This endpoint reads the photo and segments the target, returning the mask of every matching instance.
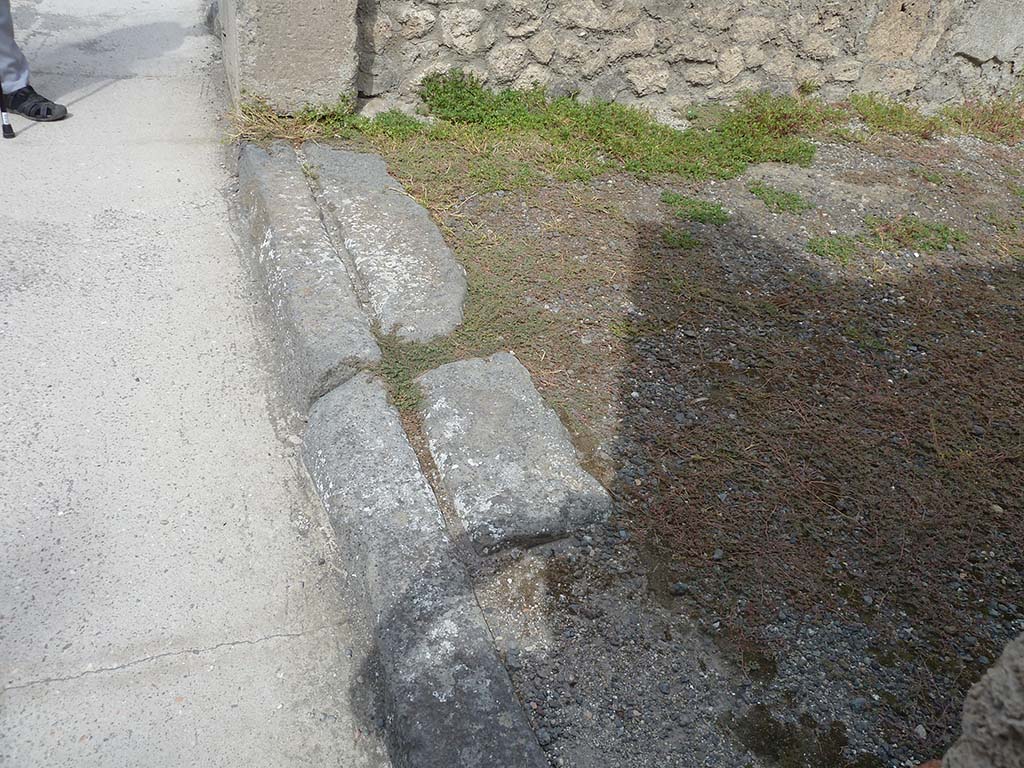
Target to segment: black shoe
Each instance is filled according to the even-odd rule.
[[[37,93],[32,87],[30,85],[8,94],[4,94],[7,110],[19,114],[31,120],[42,122],[49,122],[61,120],[67,117],[67,110],[65,106],[55,103]]]

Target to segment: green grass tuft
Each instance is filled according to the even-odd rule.
[[[811,253],[838,263],[844,266],[848,265],[859,249],[857,239],[850,236],[834,235],[832,236],[812,238],[808,243],[807,248]]]
[[[937,185],[943,183],[943,177],[940,173],[926,169],[922,167],[917,167],[910,170],[911,174],[920,178],[930,183]]]
[[[694,235],[687,231],[683,230],[667,230],[662,235],[663,241],[668,247],[681,250],[687,250],[692,249],[698,246],[700,242]]]
[[[850,99],[851,106],[873,132],[912,136],[923,139],[929,139],[942,133],[942,120],[935,116],[925,116],[917,109],[876,94],[854,94]]]
[[[964,233],[946,225],[929,222],[910,215],[902,215],[892,219],[885,219],[878,217],[866,217],[865,222],[870,231],[870,238],[866,243],[877,250],[912,249],[928,253],[933,253],[944,250],[951,246],[963,243],[966,239]]]
[[[798,213],[812,209],[813,205],[798,194],[777,189],[769,186],[760,181],[749,184],[748,190],[759,199],[772,211],[776,213],[786,212],[791,213]]]
[[[1016,144],[1024,141],[1024,94],[1019,90],[1009,95],[988,101],[971,100],[959,105],[948,106],[942,110],[942,116],[953,131],[962,134],[971,135],[986,141]]]
[[[685,196],[669,191],[664,191],[661,197],[662,202],[670,206],[676,216],[682,219],[705,224],[722,225],[728,222],[730,216],[720,204],[705,201]]]

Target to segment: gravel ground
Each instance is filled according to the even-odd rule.
[[[471,200],[456,216],[439,215],[456,244],[470,233],[532,253],[556,254],[564,268],[527,279],[520,299],[550,316],[554,330],[534,347],[516,350],[573,432],[590,468],[613,490],[619,512],[609,527],[479,566],[477,585],[519,693],[554,766],[912,766],[939,755],[956,738],[962,696],[1024,624],[1021,493],[1024,477],[1024,246],[1023,151],[963,139],[915,143],[880,137],[861,144],[822,144],[811,168],[771,164],[752,167],[742,178],[690,187],[618,177],[528,194],[498,193]],[[731,217],[719,225],[680,221],[660,199],[665,188],[721,204]],[[872,239],[875,230],[898,239],[906,221],[946,226],[953,240],[936,246]],[[748,188],[755,181],[799,195],[814,207],[795,213],[772,213]],[[861,238],[853,255],[839,259],[810,252],[813,237]],[[666,231],[695,238],[691,246],[666,245]]]

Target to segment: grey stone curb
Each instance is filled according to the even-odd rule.
[[[544,403],[524,366],[510,353],[497,353],[489,358],[457,361],[423,374],[418,380],[424,392],[421,411],[429,448],[446,491],[475,546],[484,551],[512,545],[528,545],[565,536],[574,529],[608,519],[613,503],[604,488],[580,466],[570,436],[556,414]]]
[[[376,155],[340,150],[307,143],[302,151],[315,169],[323,210],[343,239],[344,245],[365,288],[369,304],[384,333],[394,333],[403,340],[423,342],[449,334],[462,322],[462,309],[466,294],[465,272],[455,258],[428,212],[406,193],[401,184],[388,174],[384,161]]]
[[[543,768],[548,765],[497,652],[467,574],[448,535],[438,504],[382,384],[360,369],[379,360],[380,353],[344,265],[349,253],[338,253],[324,229],[318,208],[292,148],[280,142],[267,151],[251,144],[242,148],[238,168],[246,234],[254,251],[257,276],[267,293],[281,356],[281,379],[301,411],[310,411],[303,446],[304,461],[334,528],[346,569],[361,577],[374,632],[374,660],[381,673],[387,738],[394,768]],[[417,328],[452,329],[460,318],[465,286],[461,267],[453,284],[444,289],[443,312]]]
[[[281,379],[289,396],[303,414],[318,397],[352,376],[356,371],[381,359],[368,319],[360,307],[344,264],[339,260],[322,226],[319,209],[289,144],[275,143],[268,151],[252,144],[243,145],[238,162],[238,171],[245,232],[255,256],[254,264],[259,280],[267,294],[273,324],[281,354]]]
[[[388,404],[384,387],[367,374],[360,374],[322,397],[312,409],[303,447],[305,462],[327,510],[348,568],[365,574],[366,597],[375,628],[375,649],[382,671],[385,712],[393,762],[396,768],[541,768],[547,764],[497,653],[466,573],[445,530],[436,499],[421,472],[396,411]]]

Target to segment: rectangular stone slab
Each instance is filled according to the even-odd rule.
[[[319,210],[291,147],[278,141],[268,151],[251,143],[242,146],[238,167],[241,201],[246,230],[255,259],[255,273],[267,296],[277,341],[283,386],[303,414],[315,399],[365,366],[379,361],[380,354],[367,317],[360,307],[346,268],[328,239],[321,222]]]
[[[358,153],[307,143],[302,150],[316,170],[321,203],[342,236],[383,333],[394,333],[404,340],[422,342],[451,333],[462,321],[462,309],[466,291],[465,275],[428,212],[406,193],[401,184],[388,174],[384,161],[376,155]]]
[[[605,519],[612,506],[606,490],[580,467],[569,434],[535,389],[528,371],[509,353],[498,353],[487,359],[473,359],[451,363],[422,375],[418,380],[424,392],[421,409],[430,450],[443,483],[473,543],[484,552],[510,545],[527,545],[564,536],[573,529]]]
[[[376,649],[382,675],[387,732],[395,768],[541,768],[548,763],[528,723],[492,641],[465,571],[447,534],[437,503],[381,383],[362,373],[321,398],[311,412],[303,449],[305,462],[336,532],[345,570],[363,576],[366,600],[375,628]]]

